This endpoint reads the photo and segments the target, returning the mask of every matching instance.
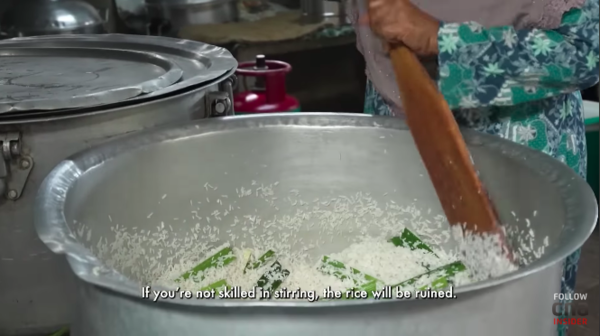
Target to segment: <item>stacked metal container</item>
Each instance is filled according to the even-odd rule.
[[[96,144],[118,136],[172,122],[182,122],[214,115],[232,114],[232,87],[237,63],[229,52],[221,48],[196,42],[159,37],[120,35],[58,35],[52,36],[10,39],[0,42],[0,201],[0,322],[0,335],[26,335],[49,332],[70,322],[74,309],[74,277],[65,259],[55,255],[39,240],[33,226],[33,203],[39,185],[54,166],[70,155]]]

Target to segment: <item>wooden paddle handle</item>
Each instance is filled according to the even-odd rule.
[[[432,80],[416,56],[406,46],[391,46],[390,56],[398,84],[401,100],[406,116],[407,122],[447,218],[450,224],[466,224],[466,229],[475,232],[500,232],[496,213],[478,177],[460,130],[448,105]]]

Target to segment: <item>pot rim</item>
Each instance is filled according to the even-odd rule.
[[[256,127],[274,127],[278,126],[334,128],[347,127],[385,128],[400,130],[409,130],[401,119],[348,113],[278,113],[265,115],[247,115],[200,120],[193,123],[165,126],[140,132],[107,142],[69,157],[56,166],[42,183],[36,198],[34,212],[35,227],[39,237],[54,253],[65,254],[74,273],[84,281],[124,295],[140,298],[141,285],[105,265],[86,248],[78,242],[68,227],[63,211],[67,194],[81,176],[104,162],[147,145],[220,131]],[[515,160],[526,167],[536,171],[551,184],[555,186],[562,198],[565,208],[565,228],[569,233],[568,240],[556,248],[547,252],[539,259],[524,267],[503,276],[455,288],[453,293],[458,294],[482,290],[516,280],[545,269],[561,261],[581,247],[593,231],[598,217],[598,209],[593,192],[587,183],[565,164],[546,154],[495,136],[466,129],[461,129],[466,141],[482,146]],[[302,308],[333,307],[378,304],[398,304],[414,300],[340,300],[324,302],[301,302],[206,300],[173,299],[159,301],[164,304],[206,307],[277,307]],[[168,289],[153,285],[154,290]]]
[[[224,75],[237,68],[237,62],[230,52],[224,48],[196,41],[179,39],[170,37],[139,35],[115,34],[60,34],[58,35],[51,35],[20,37],[8,39],[0,41],[0,47],[15,48],[22,48],[33,47],[40,48],[71,47],[80,47],[96,49],[123,49],[158,54],[178,64],[177,58],[185,58],[187,64],[196,64],[192,75],[162,89],[144,95],[140,95],[117,103],[128,104],[139,104],[150,99],[161,99],[184,91],[188,91],[201,85],[213,83]],[[103,105],[99,106],[85,106],[90,109],[103,108],[110,108],[114,106]],[[28,114],[26,110],[15,109],[24,115]]]
[[[145,100],[141,100],[131,104],[127,104],[128,101],[94,107],[78,109],[66,110],[64,114],[54,115],[48,112],[48,116],[41,115],[37,115],[30,117],[26,114],[16,116],[14,119],[2,119],[2,114],[0,114],[0,126],[19,125],[52,122],[62,122],[72,120],[79,118],[97,116],[113,113],[123,113],[132,109],[142,109],[147,106],[157,103],[172,101],[176,101],[183,98],[187,95],[202,91],[207,91],[207,89],[216,85],[231,77],[235,72],[236,69],[232,69],[215,80],[192,87],[187,88],[162,97],[152,97]]]

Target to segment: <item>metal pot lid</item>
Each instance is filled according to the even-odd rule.
[[[188,96],[194,96],[195,92],[206,91],[209,87],[214,86],[233,75],[234,69],[233,69],[213,81],[197,86],[193,90],[183,91],[162,97],[154,98],[144,98],[148,96],[141,95],[135,98],[115,103],[84,108],[70,109],[27,111],[26,112],[18,111],[11,113],[0,113],[0,126],[11,125],[23,125],[31,123],[39,123],[63,120],[67,120],[84,116],[126,112],[132,109],[143,108],[151,104],[163,104],[167,101],[175,105],[179,105],[181,101],[186,101]],[[136,101],[133,103],[129,102]]]
[[[182,76],[183,71],[176,65],[165,57],[153,53],[110,49],[60,48],[20,48],[16,46],[8,46],[0,49],[0,113],[34,110],[52,110],[70,108],[79,108],[114,103],[165,88],[178,81]]]
[[[86,27],[101,25],[104,23],[97,10],[91,5],[83,1],[76,1],[64,0],[60,1],[48,0],[22,0],[18,1],[14,1],[12,6],[8,8],[0,21],[2,31],[11,34],[18,34],[27,35],[32,32],[38,32],[55,33],[63,31],[70,31]]]
[[[230,52],[223,48],[199,42],[165,37],[116,34],[107,34],[103,35],[58,35],[16,38],[0,41],[0,48],[8,48],[13,46],[24,47],[57,47],[117,49],[150,52],[160,55],[170,60],[183,70],[183,79],[172,85],[142,96],[135,97],[127,101],[131,103],[151,97],[157,97],[174,92],[192,89],[216,79],[236,68],[237,62]]]

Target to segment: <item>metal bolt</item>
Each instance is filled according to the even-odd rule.
[[[26,169],[30,167],[30,162],[28,160],[24,159],[23,158],[20,162],[20,165],[21,169]]]
[[[216,101],[215,103],[215,107],[214,108],[216,113],[218,114],[222,114],[225,112],[226,108],[226,106],[224,102],[220,101]]]
[[[229,98],[218,97],[213,100],[212,105],[212,110],[214,115],[216,116],[220,116],[225,114],[229,108],[231,103],[230,102]]]
[[[12,200],[16,199],[18,195],[16,190],[9,190],[7,195],[8,199]]]
[[[232,110],[231,108],[232,104],[228,94],[224,92],[218,91],[216,92],[210,92],[207,97],[207,101],[210,105],[206,106],[209,110],[209,116],[215,117],[219,117],[227,115],[228,111]]]
[[[10,144],[10,151],[12,156],[16,156],[20,155],[21,151],[21,149],[20,142],[16,141],[15,141]]]

